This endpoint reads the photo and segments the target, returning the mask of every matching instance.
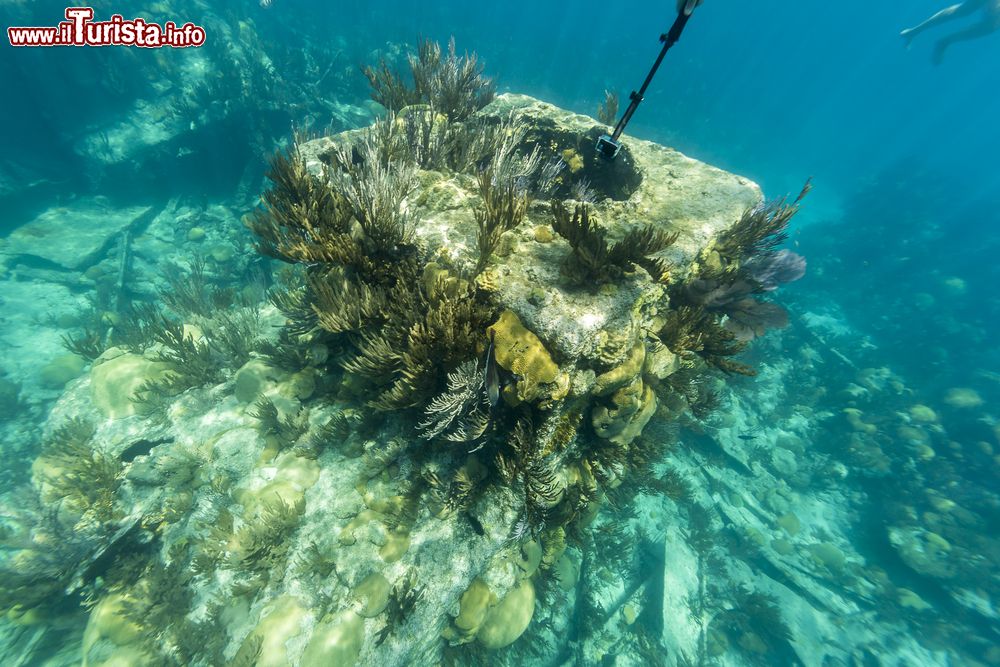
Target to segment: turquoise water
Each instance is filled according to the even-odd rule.
[[[654,80],[626,133],[753,180],[767,197],[795,196],[809,177],[813,185],[782,246],[807,257],[807,274],[773,296],[789,312],[789,325],[757,338],[739,358],[758,369],[756,378],[712,373],[722,399],[712,416],[648,424],[644,440],[673,443],[655,464],[658,476],[669,468],[694,490],[674,496],[648,486],[620,507],[609,501],[591,530],[567,535],[568,554],[527,578],[538,591],[532,622],[516,642],[491,652],[483,635],[426,642],[455,620],[476,571],[450,588],[423,580],[424,595],[386,643],[373,644],[385,617],[367,616],[360,660],[404,664],[625,664],[1000,665],[998,596],[1000,399],[998,226],[1000,33],[951,46],[940,64],[932,63],[935,41],[978,20],[976,16],[926,31],[907,50],[899,33],[941,9],[944,3],[726,3],[708,0],[695,14]],[[177,435],[126,400],[154,370],[104,381],[108,397],[95,390],[96,357],[121,342],[138,304],[150,306],[201,332],[233,358],[163,415],[216,406],[196,428],[249,414],[230,397],[246,362],[268,357],[255,341],[275,334],[290,315],[266,307],[265,293],[283,285],[278,262],[258,254],[246,217],[259,208],[270,157],[294,141],[365,127],[382,115],[360,68],[381,61],[403,69],[421,37],[477,53],[500,93],[520,93],[592,117],[609,89],[622,98],[642,80],[674,15],[673,3],[381,3],[296,1],[115,3],[93,2],[98,20],[114,13],[204,26],[207,43],[194,49],[12,48],[4,37],[0,65],[0,292],[1,566],[11,582],[2,591],[4,664],[285,664],[300,661],[308,637],[290,640],[287,658],[268,643],[255,655],[246,636],[278,596],[323,592],[332,602],[302,612],[306,629],[353,608],[333,584],[295,578],[298,551],[251,592],[212,588],[192,555],[172,558],[167,546],[207,541],[210,479],[191,486],[189,506],[133,512],[166,483],[134,484],[134,462],[153,461]],[[253,378],[319,416],[330,405],[368,415],[342,442],[420,441],[413,430],[378,431],[404,411],[373,412],[334,348],[302,346],[296,379]],[[59,426],[75,416],[91,421],[114,452],[109,470],[80,465],[75,489],[95,508],[107,486],[119,505],[85,536],[44,484]],[[183,594],[141,614],[163,625],[133,630],[111,595],[140,597],[153,572]],[[0,0],[2,26],[55,26],[66,7],[55,3]],[[478,551],[468,540],[489,532],[475,506],[456,513],[463,529],[423,562]],[[417,455],[386,463],[383,484],[416,479]],[[252,473],[213,454],[192,467],[231,473],[236,488]],[[299,418],[303,443],[321,423],[278,402],[280,415]],[[492,419],[487,439],[514,432],[514,413]],[[337,505],[327,532],[338,532],[357,510]],[[334,453],[313,456],[328,487]],[[342,563],[351,590],[369,573]],[[251,344],[226,343],[226,331],[250,332]],[[53,543],[65,545],[51,563],[37,557]],[[491,358],[482,326],[475,359]],[[399,563],[384,570],[393,585],[405,578]],[[551,584],[576,568],[565,591]],[[302,493],[311,518],[319,496]],[[449,358],[434,390],[458,364]],[[212,490],[248,506],[236,491]],[[517,559],[533,557],[513,539]]]

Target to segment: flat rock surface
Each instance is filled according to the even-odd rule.
[[[14,256],[21,255],[37,258],[67,270],[83,270],[98,260],[122,232],[145,222],[154,209],[148,206],[117,207],[105,199],[99,197],[79,200],[70,206],[51,208],[10,234],[3,248],[5,254]]]

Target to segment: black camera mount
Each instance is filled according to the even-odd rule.
[[[620,138],[626,126],[643,100],[645,92],[651,82],[667,52],[679,39],[684,28],[689,20],[694,7],[697,3],[693,0],[689,0],[686,6],[681,10],[669,31],[660,35],[660,41],[663,45],[659,54],[638,91],[632,91],[629,96],[630,103],[610,135],[606,134],[599,137],[596,146],[597,152],[606,159],[612,160],[616,158],[621,149],[622,145]]]

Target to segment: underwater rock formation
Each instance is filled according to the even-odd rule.
[[[721,284],[746,279],[739,266],[751,256],[780,274],[765,240],[782,232],[795,206],[762,207],[757,185],[647,141],[631,139],[616,162],[604,162],[592,150],[599,123],[528,97],[505,93],[466,118],[453,119],[428,106],[407,106],[370,128],[309,141],[274,159],[265,205],[247,221],[262,252],[290,264],[266,306],[251,306],[180,280],[168,304],[181,320],[134,311],[87,347],[96,361],[90,372],[71,384],[51,417],[49,454],[36,465],[36,487],[57,507],[47,532],[73,531],[79,538],[58,587],[94,604],[82,649],[84,664],[156,661],[184,664],[429,664],[444,657],[459,663],[530,640],[569,650],[543,633],[576,604],[591,630],[609,622],[595,600],[621,583],[590,571],[593,549],[612,552],[616,533],[601,513],[644,492],[685,495],[684,483],[658,468],[676,436],[667,425],[710,412],[721,371],[750,374],[751,368],[729,359],[746,345],[723,326],[726,315],[673,300],[686,283],[708,277],[712,257],[728,269],[709,276]],[[560,237],[559,209],[588,212],[569,242]],[[568,259],[600,271],[600,284],[581,285],[579,271],[565,271]],[[45,558],[36,545],[24,548],[21,562],[42,572]],[[621,612],[629,626],[648,627],[633,603]],[[782,638],[763,636],[757,644],[783,650]],[[101,487],[87,490],[89,471],[98,468]],[[73,455],[90,451],[88,466],[70,464]],[[1,597],[8,605],[21,589],[8,586]],[[748,592],[747,605],[768,606]],[[771,226],[738,227],[746,219]]]

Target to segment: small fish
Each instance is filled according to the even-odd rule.
[[[484,374],[484,382],[491,407],[495,407],[499,401],[500,387],[499,373],[497,369],[494,344],[495,342],[495,332],[491,329],[489,332],[489,344],[486,355]]]
[[[737,437],[742,440],[746,441],[750,441],[755,440],[757,436],[752,433],[745,433],[743,434],[739,434]]]
[[[481,522],[474,516],[470,512],[466,512],[465,514],[475,533],[481,536],[485,534],[484,528]]]

